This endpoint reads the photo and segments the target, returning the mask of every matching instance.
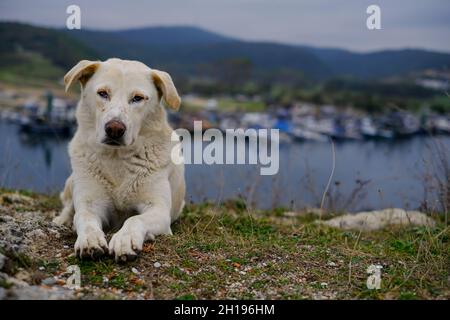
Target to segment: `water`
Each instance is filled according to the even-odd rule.
[[[376,209],[389,207],[418,208],[424,199],[423,177],[434,167],[429,160],[436,157],[435,144],[441,145],[448,151],[450,147],[450,137],[446,136],[433,137],[417,136],[410,139],[394,141],[359,141],[336,143],[336,167],[330,190],[331,195],[324,204],[330,207],[349,210]],[[186,165],[187,200],[195,202],[206,200],[217,202],[232,198],[241,197],[247,202],[261,208],[280,206],[292,208],[311,207],[319,205],[332,168],[332,151],[330,143],[307,142],[280,145],[280,172],[274,176],[260,176],[258,165]],[[19,132],[17,125],[0,122],[0,186],[49,193],[59,192],[70,172],[70,163],[67,152],[68,138],[31,136]]]

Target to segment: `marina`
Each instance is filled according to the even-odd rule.
[[[370,114],[350,108],[298,102],[288,106],[266,104],[263,110],[250,111],[237,108],[225,109],[220,107],[222,97],[214,98],[196,98],[196,105],[192,105],[192,95],[183,97],[185,103],[178,112],[168,112],[169,121],[174,128],[183,128],[193,132],[195,121],[201,121],[202,132],[213,127],[224,132],[228,129],[237,129],[249,139],[251,132],[261,132],[247,129],[279,129],[280,153],[279,173],[274,176],[260,176],[261,165],[197,164],[186,164],[186,176],[190,201],[196,202],[209,201],[215,202],[238,197],[257,207],[266,208],[277,206],[298,207],[317,206],[331,170],[331,140],[336,144],[336,170],[331,189],[337,199],[330,198],[330,207],[340,207],[346,210],[375,209],[391,207],[420,208],[433,193],[422,189],[431,162],[436,153],[433,147],[440,144],[445,151],[450,147],[450,120],[448,115],[430,112],[425,108],[418,113],[396,110],[379,114]],[[69,173],[70,166],[67,154],[67,145],[76,128],[75,112],[76,102],[46,90],[38,94],[20,96],[3,92],[0,96],[0,130],[3,137],[0,149],[2,155],[0,184],[5,187],[18,188],[50,193],[59,191]],[[209,188],[202,184],[203,179],[210,179],[217,187]],[[225,98],[242,101],[254,99],[240,96]],[[257,194],[271,194],[271,197],[258,198]],[[272,135],[261,136],[256,139],[271,139]],[[279,186],[283,186],[290,192],[283,192]],[[36,176],[36,172],[42,172],[44,176]],[[191,139],[192,146],[199,142]],[[204,148],[207,142],[200,141]],[[26,159],[20,163],[16,159]]]
[[[307,105],[296,105],[281,112],[273,107],[264,112],[250,112],[240,111],[229,113],[218,110],[192,110],[169,114],[169,119],[174,128],[183,128],[193,131],[193,121],[202,121],[203,129],[216,128],[221,130],[241,128],[246,129],[279,129],[281,142],[306,141],[327,142],[329,137],[338,140],[395,139],[406,138],[422,134],[450,134],[450,116],[427,112],[418,115],[404,111],[397,111],[381,115],[371,115],[358,113],[353,110],[343,112],[336,107],[330,106],[317,106],[313,108],[306,108]],[[57,134],[67,136],[72,135],[76,127],[75,114],[75,106],[58,98],[48,97],[48,104],[44,107],[40,107],[36,102],[31,102],[18,106],[12,111],[2,111],[0,116],[3,121],[16,124],[25,132],[45,134]]]

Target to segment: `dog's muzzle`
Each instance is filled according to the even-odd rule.
[[[124,134],[126,130],[126,127],[124,123],[118,120],[111,120],[106,123],[104,129],[106,134],[106,138],[102,142],[109,145],[117,146],[122,145],[124,144],[123,139]]]

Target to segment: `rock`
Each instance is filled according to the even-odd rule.
[[[40,259],[42,254],[53,253],[52,258],[56,256],[62,257],[61,251],[56,249],[63,245],[55,241],[54,249],[51,244],[54,240],[60,238],[64,235],[69,234],[69,229],[52,225],[47,213],[36,210],[35,205],[37,201],[32,198],[13,193],[8,193],[0,195],[0,300],[17,299],[71,299],[76,297],[77,292],[64,287],[60,284],[61,280],[56,277],[52,277],[47,274],[43,265],[36,270],[32,266]],[[49,243],[44,248],[41,243]]]
[[[6,256],[4,256],[4,255],[0,253],[0,269],[1,271],[6,264],[6,260],[7,260]]]
[[[28,272],[24,270],[22,270],[15,274],[15,278],[21,281],[27,282],[31,280],[31,274]]]
[[[17,193],[5,193],[0,196],[0,204],[3,205],[17,204],[26,205],[33,205],[35,201],[34,200],[33,198]]]
[[[33,252],[36,240],[44,239],[46,235],[43,230],[49,223],[45,221],[45,217],[40,211],[28,212],[9,210],[12,214],[11,216],[5,215],[1,215],[0,224],[0,248],[5,252],[13,252],[28,255],[27,253]]]
[[[155,262],[154,265],[155,268],[160,268],[161,267],[161,263],[157,262]]]
[[[299,211],[287,211],[282,214],[286,217],[292,218],[295,217],[307,216],[310,215],[318,217],[327,215],[325,211],[320,209],[321,208],[306,208],[306,209]]]
[[[55,278],[51,277],[47,278],[46,278],[42,280],[41,284],[49,286],[56,284],[57,280]]]
[[[317,223],[344,230],[349,230],[370,231],[379,230],[391,226],[425,226],[432,227],[436,225],[435,221],[423,213],[416,211],[408,211],[401,209],[393,208],[391,209],[387,209],[376,211],[362,212],[354,214],[348,214],[328,220],[320,221],[316,221]]]
[[[14,220],[14,218],[8,215],[3,215],[1,216],[0,217],[0,223],[4,223],[9,222],[13,220]]]
[[[8,284],[8,285],[20,287],[24,287],[28,286],[28,282],[27,284],[26,282],[15,278],[8,275],[4,273],[0,273],[0,280],[3,282]]]
[[[15,300],[52,300],[71,299],[74,297],[73,293],[68,289],[60,287],[55,287],[47,288],[39,286],[29,286],[27,287],[14,287],[10,289],[6,290],[6,299]]]

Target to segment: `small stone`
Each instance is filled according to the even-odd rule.
[[[320,284],[322,288],[326,288],[328,285],[328,283],[324,282],[323,282]]]
[[[137,274],[141,274],[140,273],[137,269],[133,267],[132,269],[131,267],[131,270],[133,273],[139,275]],[[156,265],[155,266],[156,268]]]
[[[59,231],[58,231],[54,229],[48,229],[48,232],[52,234],[57,238],[60,238],[60,235]]]
[[[34,238],[40,238],[42,239],[46,237],[46,235],[42,229],[37,229],[30,231],[28,235],[29,237]]]
[[[41,271],[45,270],[45,267],[41,266],[37,269],[39,269]]]
[[[42,285],[46,285],[48,286],[56,284],[57,280],[55,278],[49,277],[50,278],[43,279],[41,283]]]
[[[155,268],[160,268],[161,267],[161,263],[157,262],[155,262],[154,265]]]
[[[30,273],[24,270],[22,270],[15,274],[15,278],[22,281],[27,282],[31,279],[31,277]]]
[[[328,266],[332,266],[332,267],[336,266],[336,263],[331,261],[331,262],[328,263]]]

